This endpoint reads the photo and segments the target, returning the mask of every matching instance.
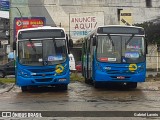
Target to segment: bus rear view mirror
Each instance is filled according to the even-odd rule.
[[[16,50],[16,41],[13,41],[13,50]]]
[[[93,37],[93,46],[96,46],[97,41],[96,43],[96,37]]]
[[[73,40],[71,39],[69,39],[69,47],[73,47]]]

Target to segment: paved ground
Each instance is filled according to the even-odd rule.
[[[107,88],[95,89],[92,85],[88,85],[84,83],[80,82],[74,82],[69,84],[68,91],[60,91],[53,88],[42,88],[32,89],[25,93],[22,93],[19,87],[12,85],[14,84],[1,85],[0,110],[7,111],[16,111],[14,110],[21,111],[51,111],[54,113],[48,114],[52,116],[55,114],[53,111],[59,111],[63,112],[61,117],[56,117],[34,118],[29,118],[32,120],[44,120],[42,119],[49,120],[87,120],[98,120],[102,119],[107,120],[149,120],[151,119],[158,120],[160,119],[160,114],[157,113],[159,117],[123,117],[124,112],[121,117],[107,117],[89,117],[91,115],[95,115],[93,112],[98,111],[155,111],[160,111],[160,80],[156,81],[153,79],[149,79],[150,82],[140,83],[138,84],[138,88],[134,90],[126,89],[121,87],[113,88]],[[62,111],[93,111],[92,113],[85,112],[88,117],[82,117],[82,112],[79,117],[66,117],[62,117],[67,114]],[[24,120],[28,120],[28,118],[23,118]],[[98,112],[97,115],[101,115]],[[10,119],[9,117],[4,119]],[[21,117],[16,119],[22,119]],[[113,114],[115,113],[110,113]]]

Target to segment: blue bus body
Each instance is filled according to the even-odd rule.
[[[146,68],[146,63],[139,63],[135,65],[138,66],[144,66],[138,68],[134,71],[129,70],[130,66],[130,64],[110,64],[98,62],[94,59],[95,60],[94,69],[95,67],[94,73],[92,77],[94,81],[101,82],[145,82],[146,71],[145,66]]]
[[[13,48],[15,51],[16,57],[16,71],[15,75],[16,79],[16,85],[20,86],[22,90],[23,91],[29,90],[28,89],[28,87],[43,86],[55,86],[63,90],[67,90],[68,86],[70,82],[69,58],[68,53],[69,55],[69,43],[72,43],[72,39],[68,40],[68,36],[65,33],[64,29],[55,27],[44,26],[42,27],[34,28],[22,29],[18,31],[17,36],[17,41],[14,41]]]
[[[84,76],[86,84],[87,83],[93,83],[95,87],[100,87],[101,84],[106,83],[118,83],[127,85],[131,88],[136,88],[138,82],[145,82],[146,76],[146,60],[147,46],[146,42],[144,38],[145,37],[143,28],[139,27],[130,26],[120,26],[116,25],[114,26],[105,26],[98,28],[92,32],[86,37],[85,36],[84,41],[82,49],[82,75]]]
[[[27,66],[21,65],[17,60],[16,63],[16,84],[21,87],[22,86],[43,86],[62,85],[60,84],[68,85],[70,81],[69,76],[69,60],[67,59],[64,63],[60,64],[64,67],[64,71],[61,73],[60,74],[56,72],[56,66],[58,65],[48,66]]]

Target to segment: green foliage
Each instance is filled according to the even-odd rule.
[[[155,43],[160,44],[160,23],[155,24],[152,22],[143,22],[145,23],[138,24],[134,24],[134,26],[136,26],[143,27],[145,31],[146,35],[146,38],[148,42],[148,43],[152,44],[150,43]]]
[[[0,78],[0,83],[15,83],[15,78]]]
[[[80,82],[84,81],[84,79],[81,75],[80,73],[74,72],[76,73],[71,73],[70,78],[71,81],[80,81]]]

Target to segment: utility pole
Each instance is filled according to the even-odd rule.
[[[10,37],[9,42],[10,40],[10,44],[12,47],[12,43],[15,38],[13,38],[14,36],[14,30],[13,25],[14,23],[13,22],[15,17],[20,16],[21,20],[22,27],[23,29],[23,17],[21,12],[19,8],[13,5],[13,1],[15,0],[10,0],[10,12],[9,10],[10,14],[9,12],[10,17],[9,15],[10,23],[10,31],[9,29],[10,33]],[[14,10],[17,10],[19,15],[14,16]]]

